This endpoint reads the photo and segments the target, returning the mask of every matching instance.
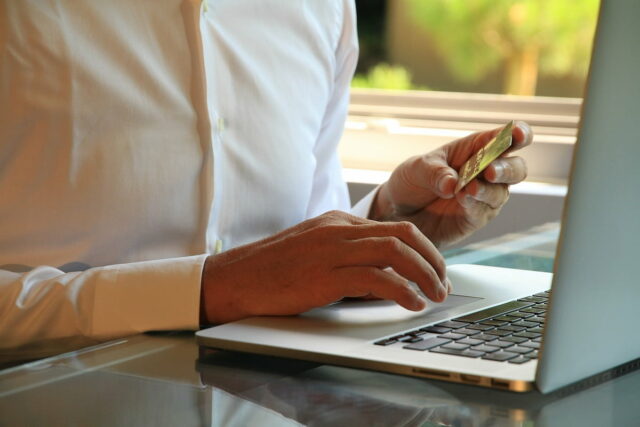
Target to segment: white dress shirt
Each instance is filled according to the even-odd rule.
[[[358,56],[354,5],[347,0],[112,0],[6,0],[0,3],[0,349],[25,345],[47,347],[83,337],[100,340],[147,330],[198,328],[201,271],[206,255],[260,239],[331,209],[349,210],[348,196],[336,150],[343,129],[348,103],[348,89]]]

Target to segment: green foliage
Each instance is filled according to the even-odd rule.
[[[584,76],[588,67],[599,0],[406,0],[411,18],[430,35],[452,73],[467,82],[475,82],[504,63],[519,56],[535,57],[535,65],[541,72],[558,75],[568,74]]]
[[[412,84],[411,75],[404,67],[394,66],[384,63],[380,63],[370,69],[366,75],[358,74],[352,80],[351,86],[357,88],[370,88],[394,90],[423,89],[425,88]]]

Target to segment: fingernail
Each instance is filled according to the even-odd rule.
[[[445,193],[447,189],[448,184],[451,179],[453,179],[453,175],[447,174],[442,176],[439,180],[437,184],[438,191],[441,193]]]
[[[442,285],[438,287],[437,294],[439,300],[441,301],[445,299],[447,297],[448,293],[446,288],[445,286],[447,285],[442,284]]]
[[[523,132],[525,136],[525,140],[532,132],[530,125],[526,122],[522,121],[516,121],[515,126],[520,128]]]
[[[494,170],[494,177],[493,182],[497,182],[501,180],[503,177],[504,171],[504,167],[503,163],[495,162],[493,166]]]
[[[415,300],[413,302],[412,307],[417,311],[421,310],[425,308],[427,303],[426,302],[422,297],[418,296],[417,296]]]
[[[448,294],[451,294],[453,291],[453,287],[451,281],[447,278],[446,277],[445,282],[447,289]]]

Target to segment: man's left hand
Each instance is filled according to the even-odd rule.
[[[381,186],[373,203],[369,217],[380,221],[411,221],[435,244],[440,247],[461,240],[486,224],[496,216],[509,197],[509,185],[515,184],[524,180],[527,174],[526,164],[521,157],[503,155],[491,163],[482,173],[455,195],[454,190],[458,180],[458,170],[472,155],[499,133],[502,128],[476,133],[447,144],[427,154],[410,158],[396,168],[388,181]],[[512,132],[513,138],[512,145],[507,154],[531,144],[533,132],[525,122],[516,122]]]

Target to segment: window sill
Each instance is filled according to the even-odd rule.
[[[340,147],[340,154],[343,165],[350,169],[389,172],[405,159],[418,154],[426,153],[450,141],[476,131],[498,127],[512,119],[528,121],[534,132],[534,144],[518,153],[527,161],[530,181],[563,185],[566,181],[570,167],[582,100],[573,98],[523,97],[495,95],[413,91],[390,91],[353,89],[349,115]]]

